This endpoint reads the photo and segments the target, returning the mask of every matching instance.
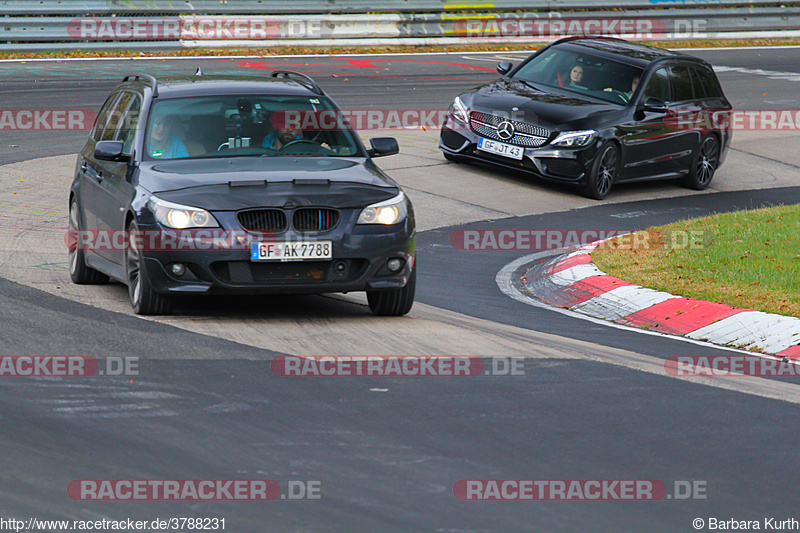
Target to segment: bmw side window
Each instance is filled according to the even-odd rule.
[[[115,105],[113,110],[109,115],[105,128],[101,136],[100,140],[115,140],[117,132],[122,122],[125,110],[134,94],[125,92],[122,95]]]
[[[692,100],[695,98],[693,90],[691,76],[689,68],[685,66],[674,66],[670,68],[673,102],[680,102]]]
[[[670,102],[670,90],[668,73],[667,68],[661,68],[654,73],[650,78],[645,89],[643,98],[645,102],[649,98],[655,98],[665,102]]]
[[[115,102],[119,94],[115,93],[108,97],[97,117],[94,128],[91,134],[92,138],[96,141],[101,140],[101,136],[105,128],[111,108],[112,110]]]
[[[141,107],[141,102],[139,96],[134,96],[128,109],[125,114],[116,140],[124,141],[123,152],[130,155],[136,135],[136,130],[138,123]]]

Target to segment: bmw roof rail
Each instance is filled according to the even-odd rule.
[[[275,78],[294,79],[293,80],[308,88],[317,94],[321,95],[325,95],[324,91],[321,88],[312,78],[299,72],[284,70],[271,72],[271,76]],[[292,78],[297,76],[297,80]]]
[[[137,81],[147,80],[151,82],[153,93],[153,98],[158,97],[158,83],[157,79],[153,76],[148,74],[137,73],[126,74],[122,81],[125,82],[130,79],[134,79]]]

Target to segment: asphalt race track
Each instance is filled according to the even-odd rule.
[[[417,211],[420,273],[416,306],[406,318],[375,318],[358,295],[190,299],[180,304],[174,316],[141,318],[132,314],[123,285],[79,286],[70,283],[66,262],[67,196],[77,152],[85,141],[86,131],[0,130],[0,355],[84,355],[107,361],[136,360],[138,373],[84,377],[0,377],[0,519],[148,520],[178,517],[226,518],[226,529],[235,532],[285,531],[488,532],[525,531],[694,531],[694,519],[753,520],[800,518],[793,499],[800,477],[796,424],[800,423],[798,378],[678,379],[668,376],[663,363],[670,356],[732,354],[733,350],[584,320],[510,298],[497,287],[497,272],[530,251],[462,251],[451,245],[453,233],[467,229],[624,231],[712,213],[800,201],[798,131],[736,131],[730,155],[707,191],[697,193],[666,182],[617,186],[603,203],[588,200],[565,188],[490,169],[446,162],[436,147],[438,131],[431,129],[362,128],[361,136],[395,135],[402,153],[376,161],[408,191]],[[459,91],[493,79],[497,62],[525,57],[518,53],[362,56],[0,62],[0,100],[2,109],[97,111],[123,73],[186,74],[195,72],[264,75],[275,69],[297,70],[313,76],[344,109],[441,111]],[[523,375],[484,375],[456,378],[278,377],[269,363],[286,355],[462,355],[523,359]],[[800,110],[800,49],[694,50],[715,66],[727,96],[737,109]],[[81,501],[67,492],[71,480],[267,479],[278,481],[282,496],[267,502],[203,501]],[[590,480],[660,480],[668,494],[657,501],[460,501],[453,492],[458,481],[483,479]],[[322,497],[292,500],[285,488],[297,481],[317,483]],[[688,482],[704,490],[684,499],[677,490]]]

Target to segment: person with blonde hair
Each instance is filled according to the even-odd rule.
[[[154,158],[167,159],[189,157],[188,149],[183,141],[176,133],[178,126],[177,117],[168,115],[166,116],[157,116],[153,119],[147,145],[147,154]]]

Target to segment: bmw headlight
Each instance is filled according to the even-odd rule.
[[[469,109],[460,98],[461,97],[456,96],[450,108],[450,112],[456,120],[464,124],[469,124]]]
[[[573,131],[561,133],[551,144],[554,146],[570,148],[584,147],[592,143],[596,139],[597,132],[593,130],[587,130],[585,131]]]
[[[373,224],[390,225],[399,223],[405,220],[407,213],[407,207],[405,194],[401,191],[398,195],[388,200],[368,206],[361,211],[357,223],[360,224]]]
[[[217,220],[207,211],[203,209],[173,203],[151,196],[148,202],[148,206],[155,215],[156,220],[164,226],[175,229],[202,228],[219,227]]]

